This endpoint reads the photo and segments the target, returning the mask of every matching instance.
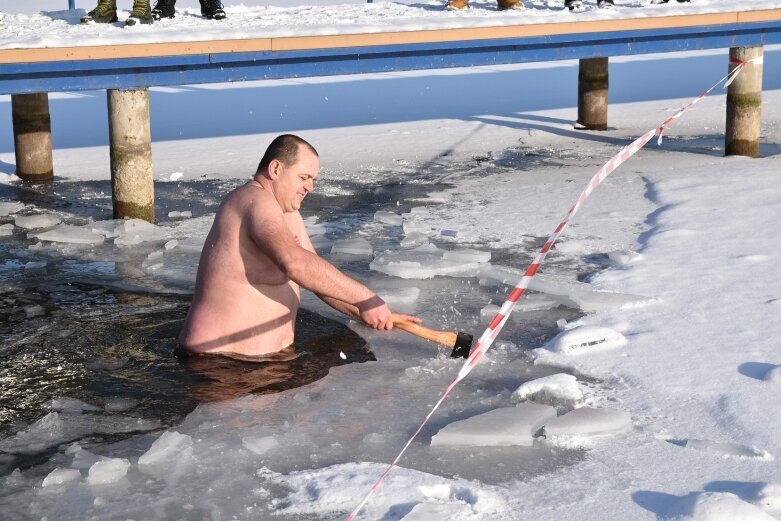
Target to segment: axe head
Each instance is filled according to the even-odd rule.
[[[469,357],[473,340],[473,336],[469,334],[462,332],[458,332],[457,335],[456,341],[451,353],[451,358],[459,358],[457,357],[467,358]]]

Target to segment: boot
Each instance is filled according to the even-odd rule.
[[[582,11],[583,9],[582,1],[580,0],[565,0],[565,7],[569,9],[571,11]]]
[[[446,10],[459,10],[468,8],[469,6],[468,0],[448,0],[445,7]]]
[[[150,0],[134,0],[133,4],[133,8],[130,15],[125,23],[128,26],[132,26],[138,24],[153,24],[153,19],[150,6]]]
[[[116,0],[99,0],[97,5],[93,10],[88,12],[86,16],[80,19],[82,24],[97,23],[113,23],[118,21],[116,10]]]
[[[614,0],[598,0],[597,5],[598,8],[613,8],[615,7]]]
[[[498,0],[498,10],[519,10],[524,8],[524,5],[518,0]]]
[[[159,20],[162,18],[174,18],[175,14],[175,4],[176,0],[157,0],[155,5],[151,12],[154,19]]]
[[[226,15],[224,11],[223,6],[220,0],[199,0],[201,7],[201,15],[208,19],[219,20],[225,19]]]

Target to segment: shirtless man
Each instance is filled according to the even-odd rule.
[[[378,330],[390,330],[393,326],[393,315],[382,299],[364,285],[346,275],[316,254],[298,209],[306,195],[312,191],[318,175],[319,159],[316,150],[301,138],[291,135],[282,135],[273,140],[262,159],[253,180],[229,193],[220,205],[201,254],[192,304],[179,337],[180,347],[190,353],[228,353],[246,356],[258,356],[277,352],[293,344],[295,321],[300,302],[300,286],[310,290],[332,307]],[[395,315],[416,323],[421,321],[416,317]]]

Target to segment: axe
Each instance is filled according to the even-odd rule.
[[[409,322],[400,318],[393,317],[394,326],[418,337],[439,344],[448,348],[452,349],[451,358],[468,358],[471,348],[473,339],[473,335],[462,332],[455,333],[446,331],[440,331],[427,328],[415,323]]]

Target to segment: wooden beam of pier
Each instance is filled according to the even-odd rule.
[[[312,36],[50,48],[0,49],[0,94],[11,94],[102,89],[132,89],[156,86],[272,79],[519,63],[721,48],[746,47],[781,43],[781,9],[659,17],[487,27],[323,36]]]

